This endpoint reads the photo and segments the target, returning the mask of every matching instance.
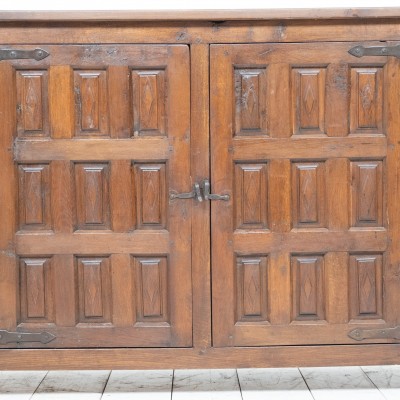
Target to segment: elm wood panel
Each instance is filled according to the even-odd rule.
[[[110,323],[112,310],[111,295],[110,261],[108,257],[78,257],[76,260],[78,267],[79,307],[79,323]]]
[[[13,160],[12,143],[15,132],[16,122],[15,74],[9,63],[1,63],[0,68],[0,107],[2,114],[2,125],[0,139],[0,156],[1,160],[0,177],[0,183],[1,187],[0,194],[0,219],[1,223],[0,246],[0,305],[0,326],[4,329],[12,329],[16,326],[17,320],[17,262],[15,254],[14,235],[18,218],[18,212],[15,200],[18,192],[16,186],[17,172]]]
[[[108,163],[97,164],[81,163],[74,164],[75,186],[75,190],[76,230],[87,229],[87,230],[96,229],[110,229],[110,218],[109,189],[110,185],[109,178],[109,172],[110,168]]]
[[[150,324],[154,322],[168,322],[168,284],[167,271],[168,267],[166,257],[148,257],[146,258],[140,257],[134,259],[134,265],[136,300],[136,322]]]
[[[324,298],[325,294],[324,275],[324,257],[316,255],[291,256],[292,288],[293,307],[292,316],[293,320],[298,321],[306,321],[308,320],[321,321],[325,319],[325,309]]]
[[[16,234],[16,251],[20,254],[28,255],[41,254],[112,254],[117,248],[120,253],[153,254],[166,254],[171,251],[170,240],[172,235],[166,231],[161,230],[159,231],[147,231],[123,233],[104,233],[96,231],[79,232],[72,234],[65,234],[61,233],[57,234]]]
[[[351,84],[350,107],[350,133],[370,133],[384,134],[383,113],[383,68],[361,68],[353,67],[351,70]]]
[[[304,68],[292,68],[291,78],[292,96],[292,112],[293,134],[321,134],[325,133],[325,112],[326,68]]]
[[[18,348],[30,349],[34,348],[43,349],[47,348],[60,349],[71,349],[81,347],[88,349],[91,348],[109,348],[110,346],[127,350],[128,347],[143,347],[147,348],[156,347],[172,347],[171,328],[169,325],[161,323],[159,325],[151,326],[146,325],[140,326],[115,327],[110,323],[80,323],[75,326],[56,326],[47,324],[43,325],[37,324],[21,324],[18,328],[18,332],[40,332],[45,331],[51,333],[56,336],[56,339],[47,344],[31,342],[22,342],[18,344]],[[11,348],[15,347],[15,343],[11,343],[4,345],[0,345],[1,348]]]
[[[325,162],[292,162],[292,211],[293,209],[292,223],[294,228],[304,228],[317,227],[322,228],[326,227],[326,187]]]
[[[48,64],[49,70],[49,112],[51,137],[54,139],[68,139],[73,136],[75,115],[74,108],[74,98],[73,94],[74,82],[73,71],[71,67],[67,65],[53,65]],[[23,62],[21,66],[26,68]]]
[[[55,160],[50,162],[51,168],[51,206],[53,227],[54,233],[72,233],[74,228],[74,222],[73,191],[74,183],[73,164],[68,160]]]
[[[168,258],[169,265],[174,266],[170,269],[169,282],[170,288],[176,288],[170,292],[174,294],[170,297],[170,322],[172,330],[171,346],[191,346],[193,342],[192,335],[192,289],[191,250],[192,214],[193,200],[186,201],[169,201],[168,229],[170,233],[170,252]],[[187,192],[191,190],[192,186],[190,174],[190,90],[190,55],[188,46],[170,46],[168,50],[169,59],[168,64],[168,87],[175,89],[169,91],[168,120],[168,127],[171,144],[175,147],[168,162],[168,185],[170,189],[178,192]],[[153,249],[153,254],[166,254],[157,251]]]
[[[53,260],[50,258],[21,258],[19,263],[20,275],[20,317],[19,319],[20,323],[30,322],[35,323],[50,323],[54,322],[53,270]]]
[[[132,164],[130,160],[114,160],[110,162],[110,198],[111,220],[111,225],[113,232],[126,232],[135,228],[136,212],[132,199],[134,198],[134,194],[132,180]]]
[[[165,135],[166,131],[165,122],[166,117],[165,112],[165,72],[162,70],[132,70],[132,77],[133,111],[133,136],[160,135]]]
[[[350,162],[351,178],[351,225],[357,227],[378,227],[383,225],[384,184],[383,169],[383,161],[354,161]]]
[[[253,254],[275,251],[310,252],[319,252],[323,250],[325,252],[334,251],[338,252],[345,251],[362,251],[366,249],[370,251],[385,251],[388,246],[388,232],[382,229],[368,230],[356,229],[345,232],[335,231],[331,231],[315,228],[317,229],[297,229],[286,233],[264,232],[258,232],[250,231],[246,232],[236,231],[233,235],[233,249],[240,254],[246,254],[246,252]]]
[[[78,311],[79,303],[76,276],[77,278],[77,265],[72,254],[55,254],[52,258],[54,267],[54,287],[56,322],[57,330],[61,327],[75,327],[78,322]]]
[[[346,158],[332,158],[325,161],[326,166],[325,173],[327,185],[326,186],[326,210],[328,218],[327,224],[328,222],[327,228],[331,230],[348,230],[350,225],[350,211],[347,207],[343,207],[343,204],[349,204],[349,189],[350,185],[349,178],[349,160]]]
[[[324,255],[324,268],[325,276],[324,280],[325,284],[325,304],[326,320],[333,324],[345,324],[349,322],[349,276],[348,272],[349,260],[349,254],[346,252],[329,252]]]
[[[83,139],[69,140],[29,141],[15,140],[15,157],[17,161],[23,162],[35,160],[35,161],[56,160],[83,160],[87,161],[140,159],[153,160],[167,159],[173,151],[176,151],[174,146],[169,147],[169,142],[167,138],[137,138],[133,139]]]
[[[2,363],[2,370],[16,370],[21,369],[21,362],[26,370],[49,369],[55,370],[76,369],[96,369],[100,368],[121,369],[142,369],[179,368],[183,369],[226,368],[300,367],[370,365],[383,364],[381,365],[397,364],[400,356],[400,344],[375,344],[361,345],[348,344],[344,345],[280,346],[249,348],[208,348],[201,352],[197,349],[139,349],[13,349],[1,349]]]
[[[258,321],[268,321],[268,261],[267,256],[255,257],[241,257],[236,259],[236,282],[237,286],[236,293],[236,315],[235,322]]]
[[[132,117],[131,102],[131,86],[130,88],[131,75],[128,66],[118,66],[110,65],[107,69],[107,89],[108,97],[109,119],[110,136],[113,138],[129,138],[131,135]]]
[[[95,70],[74,70],[74,84],[75,106],[75,136],[106,136],[109,130],[109,114],[107,84],[107,71]]]
[[[211,250],[210,235],[210,202],[194,202],[192,212],[192,281],[197,283],[192,286],[193,296],[193,347],[203,349],[211,346],[211,309],[210,254]],[[210,175],[209,122],[209,46],[205,44],[193,44],[190,49],[191,63],[191,110],[194,110],[191,114],[191,174],[193,182],[199,182]]]
[[[364,329],[384,329],[389,326],[381,320],[377,320],[375,324],[369,321],[361,324],[354,323],[336,324],[330,324],[329,322],[317,320],[318,321],[293,321],[290,325],[261,324],[256,322],[236,324],[234,328],[234,338],[232,341],[235,346],[260,346],[260,343],[268,343],[268,346],[278,346],[309,345],[354,344],[354,340],[347,335],[350,331],[361,326]],[[367,339],[362,342],[363,344],[386,343],[398,343],[397,339]]]
[[[50,200],[50,181],[51,177],[49,164],[20,164],[18,167],[19,180],[18,181],[18,188],[19,194],[18,198],[19,220],[19,230],[49,230],[52,228]]]
[[[382,302],[383,304],[383,295],[382,291],[383,285],[382,275],[383,271],[383,258],[381,254],[359,254],[350,256],[349,275],[350,312],[351,319],[382,319],[383,315]]]
[[[316,138],[304,137],[286,139],[270,138],[235,138],[233,141],[233,156],[235,160],[264,159],[287,159],[290,152],[290,158],[297,159],[314,159],[319,158],[325,159],[333,157],[336,158],[347,158],[360,157],[360,155],[367,155],[372,158],[385,157],[387,153],[386,137],[368,137],[349,137],[343,140],[343,138],[327,137]]]
[[[161,229],[166,228],[167,222],[167,168],[166,164],[153,164],[149,163],[138,164],[134,163],[133,170],[134,170],[133,183],[135,193],[136,213],[137,221],[136,223],[137,229]]]
[[[400,198],[400,187],[398,183],[400,178],[399,164],[400,156],[399,132],[398,128],[400,123],[400,111],[398,105],[400,101],[400,83],[399,64],[398,60],[392,57],[385,66],[386,70],[384,76],[385,82],[384,84],[387,89],[387,116],[386,124],[388,143],[388,151],[386,161],[387,174],[386,181],[386,187],[388,200],[387,205],[387,216],[389,223],[389,236],[385,267],[383,273],[385,300],[383,307],[383,311],[386,321],[393,326],[400,324],[400,316],[398,311],[400,308],[399,288],[400,280],[400,249],[398,245],[400,241],[400,209],[396,201],[392,200]]]
[[[92,23],[85,26],[77,26],[71,23],[55,24],[49,36],[49,29],[41,24],[11,23],[0,28],[0,40],[5,43],[43,44],[96,43],[110,44],[115,43],[178,43],[187,43],[196,44],[200,43],[295,42],[313,41],[317,42],[334,41],[374,41],[378,37],[382,40],[398,40],[398,23],[388,20],[364,20],[355,21],[327,21],[321,20],[316,25],[314,20],[292,21],[252,21],[251,27],[247,21],[229,21],[216,25],[212,22],[195,22],[190,25],[182,22],[139,22],[134,24],[121,22],[109,22],[106,30],[101,23]]]
[[[235,225],[237,229],[264,229],[268,227],[268,168],[267,163],[247,163],[243,164],[236,164],[234,173],[235,183]]]
[[[34,136],[45,137],[49,135],[48,95],[48,70],[21,70],[16,72],[17,104],[17,128],[18,136],[23,137],[30,137]]]
[[[268,135],[267,122],[267,93],[266,76],[267,72],[266,68],[252,69],[242,69],[238,68],[234,70],[235,88],[235,130],[234,128],[235,135]]]
[[[332,63],[327,66],[326,71],[325,93],[326,99],[329,99],[329,103],[326,104],[325,116],[326,134],[330,137],[343,137],[348,135],[349,131],[349,114],[348,110],[349,96],[349,75],[348,71],[349,67],[346,63]]]

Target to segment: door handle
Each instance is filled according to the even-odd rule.
[[[200,185],[196,182],[193,186],[193,190],[190,192],[182,193],[178,193],[175,191],[170,191],[170,192],[169,196],[170,200],[179,199],[191,199],[193,198],[200,202],[204,201],[203,200],[203,197],[202,197]]]
[[[226,194],[213,194],[209,192],[211,192],[210,183],[208,179],[206,179],[202,181],[202,187],[203,195],[205,200],[218,200],[229,201],[230,197],[230,195]]]

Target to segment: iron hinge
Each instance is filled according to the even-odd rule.
[[[0,60],[26,59],[33,59],[37,61],[39,61],[49,56],[50,54],[46,51],[42,49],[38,48],[32,50],[5,49],[0,49]]]
[[[371,329],[357,328],[349,332],[348,335],[351,338],[355,340],[360,341],[367,339],[391,339],[400,340],[400,326],[396,326],[398,327],[379,329]]]
[[[394,46],[382,46],[366,47],[359,45],[350,49],[348,52],[352,55],[359,58],[365,56],[392,56],[400,58],[400,45]]]
[[[0,344],[14,343],[25,342],[39,342],[43,344],[46,344],[54,340],[56,336],[48,332],[32,333],[14,332],[10,332],[6,330],[0,330]]]

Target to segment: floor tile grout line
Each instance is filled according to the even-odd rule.
[[[243,397],[241,385],[238,373],[238,371],[239,370],[235,369],[237,379],[240,393],[241,397],[242,400],[243,400]]]
[[[379,392],[382,395],[383,399],[387,399],[387,398],[384,394],[380,389],[369,376],[364,370],[362,367],[362,366],[359,367],[363,373],[367,378]]]
[[[300,368],[297,368],[301,376],[302,377],[305,384],[306,385],[309,392],[313,399],[315,400],[315,398],[312,391],[311,390],[306,379],[305,378]]]
[[[36,388],[30,397],[30,400],[32,399],[34,395],[37,391],[38,389],[41,385],[49,373],[49,371],[46,371],[46,372],[44,376],[40,382],[37,386]]]
[[[170,399],[172,400],[173,398],[173,393],[174,383],[175,375],[175,371],[173,368],[172,373],[171,388],[171,394]]]
[[[102,399],[106,388],[110,379],[111,375],[113,371],[114,370],[110,370],[110,372],[107,378],[101,394],[100,400]]]

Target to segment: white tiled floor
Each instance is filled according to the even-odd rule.
[[[400,400],[400,366],[381,366],[375,367],[288,368],[284,369],[196,370],[120,371],[22,371],[14,372],[0,371],[0,399],[19,400],[56,400],[60,399],[77,400],[101,399],[114,400],[132,399],[137,400],[304,400]]]

